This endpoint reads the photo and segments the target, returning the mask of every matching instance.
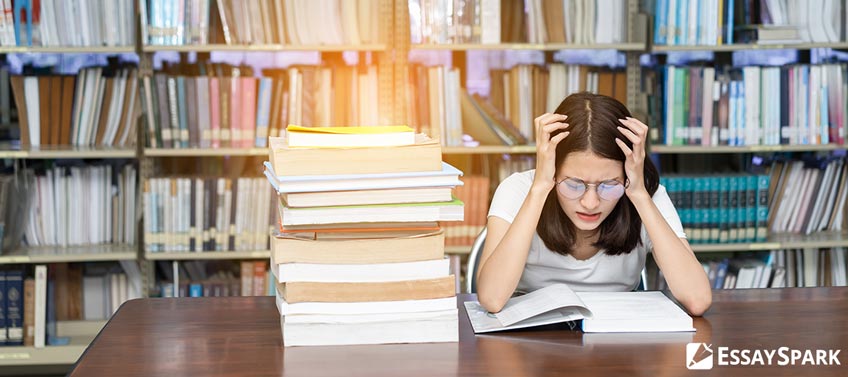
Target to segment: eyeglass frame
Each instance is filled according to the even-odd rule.
[[[603,197],[598,190],[599,186],[606,183],[613,182],[624,187],[625,191],[629,186],[630,180],[626,178],[624,184],[616,179],[605,180],[601,182],[595,183],[587,183],[581,179],[575,177],[567,176],[556,183],[557,189],[558,192],[567,198],[573,200],[581,199],[585,194],[588,190],[588,186],[594,186],[594,189],[599,198],[603,200],[610,201],[617,200],[624,196],[625,192],[624,191],[617,197],[612,199],[608,199]],[[580,182],[583,186],[583,192],[579,196],[572,198],[562,192],[559,187],[563,183],[568,180]]]

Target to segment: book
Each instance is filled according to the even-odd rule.
[[[286,129],[286,139],[289,147],[300,147],[315,148],[326,147],[330,148],[339,147],[381,147],[411,145],[415,143],[415,134],[413,129],[406,126],[375,126],[325,127],[304,127],[290,124]]]
[[[326,149],[316,148],[290,148],[284,138],[270,137],[270,160],[273,170],[280,176],[387,173],[415,172],[426,171],[438,171],[442,169],[441,156],[441,150],[439,142],[422,134],[417,134],[415,144],[395,147],[337,148]]]
[[[444,258],[444,232],[439,231],[411,231],[389,232],[387,237],[379,237],[373,232],[364,233],[367,238],[315,239],[315,233],[306,233],[314,237],[309,239],[298,238],[302,233],[295,233],[295,237],[277,233],[272,237],[271,248],[272,258],[276,263],[355,264],[390,263],[435,260]]]
[[[279,194],[294,193],[306,193],[336,191],[372,190],[408,188],[443,187],[459,186],[463,184],[458,177],[462,175],[461,171],[442,161],[440,170],[393,173],[349,174],[280,176],[275,171],[271,163],[266,161],[264,173],[273,187]]]
[[[280,283],[297,282],[310,282],[341,283],[413,281],[417,280],[441,278],[449,275],[449,259],[444,258],[433,260],[407,262],[360,264],[326,264],[304,263],[278,263],[272,253],[271,260],[271,268]]]
[[[476,301],[465,301],[466,311],[475,333],[483,333],[539,326],[550,324],[581,320],[581,328],[583,332],[669,332],[695,331],[692,318],[663,294],[657,291],[627,292],[575,292],[565,284],[554,284],[524,295],[511,298],[499,313],[489,313]]]
[[[444,202],[452,200],[451,192],[453,187],[447,186],[443,187],[434,187],[367,190],[290,193],[283,193],[279,195],[281,200],[289,207],[293,208],[306,207],[321,207],[351,205],[368,205],[375,204]]]
[[[286,207],[281,201],[278,207],[282,226],[321,224],[339,224],[369,222],[410,222],[433,221],[462,221],[464,216],[463,209],[464,205],[460,200],[456,199],[449,202],[442,202],[368,205],[294,208]]]
[[[345,302],[361,302],[434,299],[440,298],[455,297],[455,280],[454,275],[444,277],[407,281],[381,282],[340,283],[320,282],[290,282],[277,284],[277,290],[282,298],[288,303],[313,302],[326,302],[330,303]]]
[[[294,315],[281,316],[281,326],[284,346],[303,346],[404,343],[458,342],[458,332],[457,309],[440,311],[409,313],[376,314],[350,316]]]
[[[281,315],[316,314],[354,315],[365,314],[426,312],[456,309],[456,297],[451,297],[428,299],[384,301],[364,302],[348,302],[336,303],[314,302],[287,303],[278,292],[275,296],[278,310]]]

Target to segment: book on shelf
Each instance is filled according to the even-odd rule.
[[[284,138],[270,138],[270,161],[274,172],[279,176],[358,174],[393,173],[431,171],[441,171],[443,167],[441,163],[441,151],[438,140],[434,140],[422,134],[417,134],[416,143],[412,145],[393,147],[355,148],[335,148],[331,149],[311,148],[289,148]]]
[[[845,103],[845,83],[848,78],[848,64],[798,64],[779,67],[741,67],[663,66],[646,74],[655,87],[651,99],[649,121],[662,126],[656,142],[666,145],[700,145],[707,146],[722,145],[739,146],[762,145],[801,145],[844,144],[846,135],[845,118],[848,107]],[[760,93],[781,93],[773,96],[760,96]]]
[[[272,238],[271,257],[276,263],[353,264],[395,263],[432,260],[444,258],[444,232],[428,230],[400,230],[398,231],[366,232],[318,232],[286,234],[276,233]]]
[[[12,91],[18,113],[22,146],[51,146],[60,145],[122,147],[135,145],[137,117],[141,110],[137,93],[137,71],[134,67],[122,65],[112,65],[103,67],[82,68],[77,75],[14,75],[10,77]]]
[[[135,42],[135,14],[133,0],[123,0],[104,2],[44,1],[23,1],[13,5],[11,1],[0,3],[0,45],[9,47],[22,46],[67,47],[133,46]]]
[[[415,131],[407,126],[379,126],[305,127],[289,124],[286,128],[286,141],[289,147],[322,148],[320,147],[331,148],[376,147],[387,147],[409,145],[415,144]]]
[[[840,231],[845,229],[844,223],[846,207],[846,182],[848,182],[848,165],[842,157],[808,161],[777,161],[771,165],[771,178],[776,200],[768,205],[774,215],[768,218],[767,225],[771,231],[807,234],[823,231]]]
[[[632,292],[575,292],[565,284],[553,284],[527,294],[509,299],[499,313],[490,314],[476,301],[465,301],[466,311],[475,333],[482,333],[538,326],[580,320],[582,331],[587,333],[600,332],[686,332],[695,331],[692,318],[661,292],[654,291]]]
[[[738,43],[795,43],[799,42],[832,43],[844,41],[844,3],[837,0],[805,1],[756,1],[722,0],[693,1],[689,0],[656,0],[652,10],[654,14],[654,44],[671,46],[680,45],[724,45]],[[779,35],[768,29],[781,29]]]
[[[376,101],[370,100],[378,97],[376,65],[360,69],[352,66],[336,65],[313,66],[295,65],[284,69],[276,68],[263,69],[260,76],[249,67],[215,63],[166,65],[163,69],[141,79],[143,105],[147,114],[146,128],[147,145],[154,148],[267,147],[268,136],[284,136],[287,124],[307,126],[339,126],[353,124],[378,124],[379,111]]]
[[[449,222],[441,224],[445,231],[445,241],[447,246],[466,246],[470,247],[481,230],[486,226],[488,209],[490,197],[490,186],[491,182],[489,178],[484,176],[467,176],[462,178],[464,184],[454,189],[455,196],[465,204],[464,208],[463,221],[459,222]]]
[[[275,223],[273,210],[272,192],[260,178],[184,177],[151,178],[147,180],[143,188],[145,247],[148,252],[162,252],[167,251],[184,252],[267,250],[269,246],[269,231]]]
[[[625,0],[577,0],[565,2],[553,0],[507,1],[493,0],[470,0],[448,8],[444,4],[423,0],[408,1],[411,44],[489,44],[512,43],[602,44],[621,43],[626,42],[627,10]],[[596,22],[596,15],[602,11],[611,19],[609,23]]]

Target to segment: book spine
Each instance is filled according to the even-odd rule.
[[[6,271],[5,291],[4,294],[6,302],[6,313],[5,317],[6,337],[6,345],[23,345],[23,328],[24,300],[23,271],[17,270]]]

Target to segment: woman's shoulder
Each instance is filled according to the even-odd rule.
[[[500,186],[519,188],[523,188],[526,187],[529,191],[529,187],[532,185],[535,174],[535,169],[531,169],[526,171],[518,172],[512,174],[505,179],[500,183]]]

